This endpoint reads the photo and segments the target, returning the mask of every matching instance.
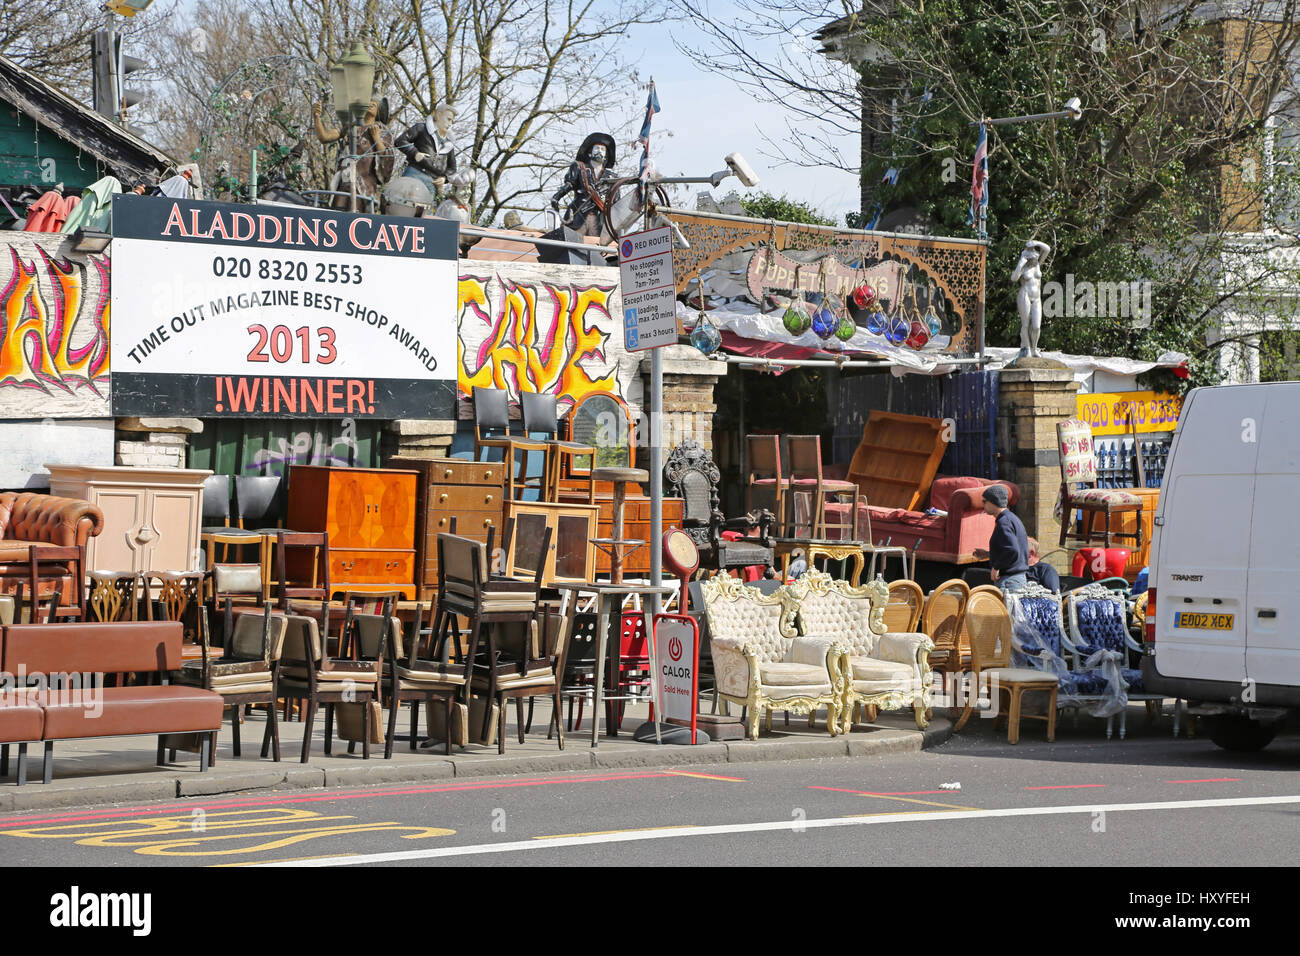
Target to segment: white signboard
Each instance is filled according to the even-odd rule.
[[[624,236],[619,245],[622,301],[624,320],[625,347],[630,352],[677,344],[677,324],[675,312],[675,282],[672,257],[673,238],[671,228],[666,226]]]
[[[448,221],[359,215],[326,210],[187,202],[151,197],[117,197],[113,208],[112,355],[115,415],[150,415],[165,407],[172,416],[428,418],[451,412],[456,379],[457,226]]]
[[[694,620],[684,615],[659,614],[654,617],[655,660],[659,671],[659,696],[662,719],[680,722],[691,727],[693,743],[695,740],[698,686],[698,628]]]

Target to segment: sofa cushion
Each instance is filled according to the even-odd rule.
[[[760,665],[760,682],[765,685],[778,686],[812,685],[825,684],[829,679],[826,669],[815,665],[787,663],[766,663]]]
[[[1113,506],[1141,504],[1143,499],[1139,496],[1125,490],[1113,489],[1090,488],[1070,492],[1070,498],[1073,503],[1082,504],[1104,505],[1109,504]]]
[[[36,698],[44,710],[44,739],[50,740],[144,734],[198,732],[220,730],[224,705],[219,694],[197,688],[169,685],[156,686],[109,687],[84,690],[78,694],[53,690],[40,691]]]
[[[853,680],[886,681],[897,681],[899,687],[912,680],[915,669],[909,664],[903,664],[867,657],[855,656],[850,658]]]
[[[41,740],[44,723],[44,714],[36,699],[36,691],[12,690],[0,694],[0,742],[9,743]]]

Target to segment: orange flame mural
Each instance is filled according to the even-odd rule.
[[[0,389],[19,388],[38,389],[52,395],[86,389],[101,397],[107,396],[109,380],[109,262],[106,256],[92,256],[86,266],[65,259],[54,259],[39,245],[40,268],[35,260],[24,262],[14,247],[10,246],[11,274],[0,295]],[[96,270],[98,293],[87,304],[88,270]],[[50,287],[48,302],[39,282],[43,273]],[[82,342],[74,347],[74,339]]]
[[[497,274],[500,289],[497,302],[489,303],[487,277],[461,275],[459,285],[458,386],[462,395],[468,396],[475,387],[507,389],[515,400],[523,392],[554,393],[560,405],[572,404],[593,393],[607,393],[621,398],[616,365],[604,374],[593,374],[583,363],[607,363],[604,346],[616,324],[609,310],[616,285],[513,281]],[[482,325],[487,327],[486,335],[479,341]]]

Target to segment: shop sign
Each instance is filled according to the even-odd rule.
[[[664,720],[670,720],[690,726],[694,744],[698,706],[698,625],[689,615],[659,614],[654,617],[654,660],[659,672],[659,712]]]
[[[111,354],[115,416],[171,414],[203,417],[420,418],[452,416],[456,389],[457,223],[445,220],[364,215],[297,207],[195,202],[129,195],[114,197]]]
[[[799,262],[769,247],[752,253],[746,272],[747,289],[752,298],[761,302],[764,294],[772,290],[810,294],[826,293],[844,299],[855,289],[864,284],[869,285],[878,299],[898,302],[905,267],[898,262],[886,260],[876,262],[863,269],[849,267],[831,255],[812,262]]]
[[[1095,436],[1131,434],[1130,420],[1135,420],[1137,433],[1172,432],[1177,426],[1182,405],[1182,397],[1151,391],[1135,391],[1114,393],[1080,393],[1076,395],[1076,417],[1090,425]]]

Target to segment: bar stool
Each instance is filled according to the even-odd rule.
[[[592,466],[588,478],[588,504],[594,500],[595,464],[596,447],[590,444],[558,440],[559,425],[556,399],[553,394],[525,393],[520,396],[525,435],[544,434],[547,451],[543,496],[546,501],[557,502],[563,459],[567,457],[570,461],[578,457],[591,456]]]
[[[608,481],[613,484],[612,523],[612,537],[608,539],[591,539],[593,543],[611,556],[611,582],[621,584],[623,577],[624,546],[630,546],[630,552],[645,544],[645,540],[624,538],[624,516],[627,483],[648,483],[649,475],[647,470],[634,468],[609,467],[605,468],[593,468],[591,474],[593,481]]]
[[[529,439],[526,435],[513,437],[510,432],[508,396],[505,390],[474,388],[471,395],[475,425],[474,457],[479,460],[483,448],[501,448],[506,465],[509,499],[516,500],[516,486],[533,487],[526,473],[526,456],[518,478],[516,478],[516,454],[533,451],[542,453],[545,461],[549,461],[549,450],[547,442]],[[544,467],[543,474],[537,478],[537,488],[540,499],[545,497],[546,476]]]

